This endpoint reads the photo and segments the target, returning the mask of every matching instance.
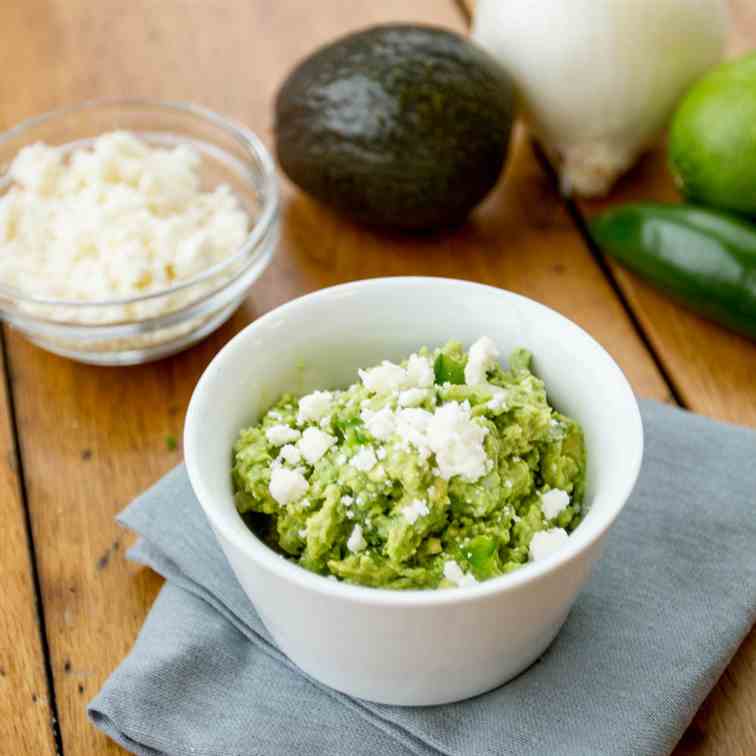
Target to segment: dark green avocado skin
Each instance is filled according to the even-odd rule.
[[[275,107],[276,154],[283,170],[292,181],[315,198],[358,221],[375,226],[420,230],[459,224],[494,186],[505,162],[514,112],[514,91],[508,76],[486,52],[457,34],[437,28],[406,25],[385,25],[350,34],[316,51],[295,68],[278,91]]]

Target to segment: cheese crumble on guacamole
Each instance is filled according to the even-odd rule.
[[[315,391],[303,397],[283,395],[254,426],[242,431],[234,447],[232,471],[236,505],[248,525],[273,549],[310,571],[351,583],[391,589],[416,589],[466,586],[513,571],[530,560],[539,560],[562,546],[582,518],[586,460],[583,436],[579,423],[550,407],[543,382],[531,372],[531,355],[525,350],[514,351],[505,370],[497,360],[499,353],[491,338],[481,337],[466,353],[460,343],[454,341],[435,351],[424,348],[400,364],[388,362],[359,372],[359,381],[345,389]]]

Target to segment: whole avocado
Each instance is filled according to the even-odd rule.
[[[743,58],[718,66],[696,83],[686,95],[675,114],[670,131],[668,151],[670,166],[682,194],[689,200],[709,206],[756,216],[756,81],[756,53]]]
[[[514,110],[514,92],[508,76],[486,52],[455,33],[442,29],[409,25],[383,25],[350,34],[316,51],[296,66],[279,90],[275,107],[275,135],[277,156],[282,169],[295,184],[315,198],[358,221],[375,226],[419,230],[460,224],[496,183],[506,158]]]

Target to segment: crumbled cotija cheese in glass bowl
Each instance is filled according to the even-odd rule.
[[[254,135],[194,106],[135,102],[92,103],[33,119],[0,137],[0,306],[6,319],[46,349],[87,362],[125,364],[147,361],[181,350],[211,332],[230,316],[270,260],[278,237],[278,190],[272,160]],[[100,122],[116,125],[115,129],[97,129]]]
[[[110,132],[95,139],[91,148],[81,147],[69,152],[40,143],[23,148],[10,166],[11,189],[0,198],[0,281],[28,294],[67,300],[97,301],[156,292],[190,278],[235,253],[248,233],[249,217],[226,183],[208,192],[200,189],[200,155],[191,145],[181,144],[174,147],[154,147],[129,132]],[[142,305],[132,305],[136,315],[141,314]]]

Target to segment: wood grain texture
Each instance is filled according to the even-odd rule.
[[[0,519],[3,537],[0,552],[0,584],[2,591],[0,602],[0,751],[9,754],[51,756],[55,751],[46,676],[23,506],[20,494],[16,452],[12,431],[4,374],[5,367],[0,353]]]
[[[680,398],[692,410],[725,421],[756,426],[756,345],[683,309],[616,264],[610,263],[612,272]],[[679,756],[744,756],[756,753],[756,636],[755,629],[744,643],[697,715],[675,753]],[[665,145],[660,144],[620,181],[609,197],[602,201],[578,202],[578,208],[588,217],[613,204],[639,200],[680,201],[666,167]],[[756,7],[751,0],[729,0],[732,19],[728,55],[734,56],[756,47]],[[460,0],[470,14],[474,8],[474,0]]]
[[[183,355],[148,366],[117,369],[86,367],[46,354],[11,332],[8,337],[19,429],[48,627],[65,754],[117,753],[119,749],[96,732],[86,720],[84,706],[129,649],[160,585],[155,575],[127,564],[123,554],[132,538],[118,529],[112,518],[128,501],[180,460],[180,450],[169,450],[165,436],[180,437],[186,404],[198,376],[223,343],[253,318],[290,298],[333,283],[381,275],[428,274],[468,278],[510,288],[541,300],[585,326],[616,356],[640,394],[666,399],[668,390],[609,285],[580,240],[525,141],[519,139],[505,180],[465,228],[439,236],[403,237],[375,233],[344,222],[285,185],[283,238],[277,257],[236,316],[219,332]],[[271,101],[276,88],[294,61],[322,42],[354,28],[385,20],[425,20],[462,29],[461,18],[452,2],[387,0],[383,3],[336,1],[320,4],[254,2],[108,1],[93,5],[83,0],[30,0],[21,9],[0,5],[0,23],[7,41],[0,62],[16,65],[17,77],[0,99],[0,116],[6,124],[51,107],[92,97],[125,95],[195,100],[243,121],[271,143]]]

